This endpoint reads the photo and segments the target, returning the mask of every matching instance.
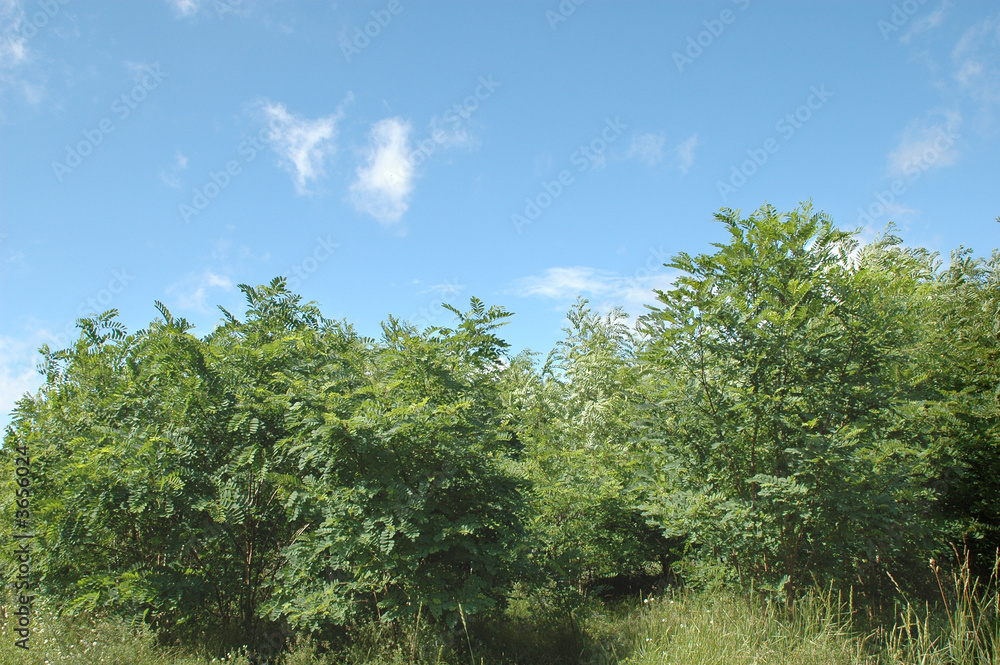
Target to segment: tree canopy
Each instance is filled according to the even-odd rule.
[[[40,349],[44,387],[18,402],[0,456],[8,478],[22,450],[31,461],[31,490],[0,496],[5,514],[29,517],[39,540],[33,568],[37,590],[70,614],[110,612],[146,621],[167,636],[213,624],[242,644],[294,633],[329,633],[368,621],[393,622],[422,615],[445,626],[502,608],[512,596],[544,588],[568,610],[618,578],[658,575],[671,584],[732,584],[789,600],[813,584],[851,586],[877,604],[901,587],[921,591],[920,563],[963,541],[981,570],[1000,546],[1000,253],[981,258],[959,247],[946,265],[935,253],[905,245],[892,228],[866,244],[808,205],[784,214],[767,205],[748,216],[726,209],[715,215],[729,237],[704,254],[679,253],[666,265],[680,274],[670,289],[651,293],[649,311],[633,323],[620,309],[598,313],[582,298],[569,310],[565,338],[541,361],[529,350],[513,356],[499,332],[512,313],[473,298],[451,327],[419,328],[390,316],[377,339],[365,338],[288,289],[284,278],[243,290],[247,308],[239,317],[223,309],[220,325],[201,338],[162,304],[148,328],[128,333],[113,310],[79,321],[80,336],[69,349]]]

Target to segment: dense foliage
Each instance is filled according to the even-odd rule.
[[[684,272],[675,289],[660,294],[661,306],[642,321],[650,337],[647,359],[660,374],[657,418],[663,437],[659,464],[651,465],[651,491],[658,495],[650,510],[664,526],[687,534],[689,543],[730,564],[729,574],[779,592],[791,591],[814,578],[879,581],[884,577],[872,562],[899,568],[917,561],[937,542],[932,513],[934,498],[924,486],[919,463],[925,448],[900,418],[899,410],[910,398],[901,378],[917,333],[913,295],[921,277],[912,275],[910,255],[898,249],[895,238],[883,238],[862,249],[828,219],[805,209],[782,217],[767,207],[745,221],[730,213],[719,216],[732,238],[713,255],[678,256],[670,266]]]
[[[45,386],[19,402],[0,455],[6,478],[13,477],[15,448],[29,450],[32,466],[31,519],[39,538],[33,568],[38,592],[72,615],[97,612],[144,620],[164,636],[184,637],[212,625],[235,644],[281,644],[290,633],[334,635],[369,622],[429,621],[448,629],[535,593],[572,612],[591,594],[646,575],[680,586],[720,583],[753,588],[789,602],[814,585],[850,587],[864,600],[880,605],[898,589],[920,593],[928,582],[924,562],[965,541],[973,570],[988,571],[1000,542],[1000,254],[979,258],[961,247],[946,266],[932,253],[905,245],[889,231],[866,245],[807,206],[783,215],[767,205],[748,217],[727,209],[716,216],[730,236],[707,254],[678,254],[668,266],[680,273],[672,289],[651,294],[651,310],[632,325],[619,309],[601,316],[581,300],[569,312],[565,339],[540,364],[530,351],[511,357],[497,330],[511,314],[474,299],[453,327],[422,330],[390,317],[379,340],[364,338],[287,289],[283,279],[243,290],[248,307],[241,319],[224,310],[221,324],[202,338],[157,302],[160,317],[143,330],[127,333],[112,311],[80,321],[81,336],[70,349],[42,349]],[[1,496],[8,536],[16,507],[13,491]]]
[[[429,615],[456,617],[459,603],[476,612],[503,600],[520,531],[521,487],[497,425],[496,382],[503,343],[490,332],[508,313],[476,303],[455,329],[419,332],[391,320],[380,343],[359,337],[348,326],[326,320],[277,281],[259,288],[243,287],[249,307],[243,322],[227,313],[225,322],[203,340],[190,335],[188,323],[159,306],[162,316],[147,329],[128,336],[111,313],[82,322],[83,334],[73,349],[45,353],[46,387],[35,397],[22,400],[6,442],[30,450],[35,478],[32,501],[41,530],[35,567],[41,594],[60,600],[71,614],[102,609],[146,617],[159,629],[211,625],[248,641],[291,628],[317,630],[372,615],[390,619],[422,607]]]

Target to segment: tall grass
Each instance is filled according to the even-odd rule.
[[[333,646],[300,638],[291,651],[267,665],[394,665],[413,664],[458,665],[545,664],[686,665],[1000,665],[1000,555],[989,579],[980,581],[972,575],[967,557],[945,572],[934,562],[931,569],[940,597],[922,604],[900,600],[898,617],[893,626],[862,630],[852,617],[863,615],[849,599],[816,591],[790,605],[766,605],[737,592],[669,592],[659,596],[612,603],[593,601],[569,615],[542,597],[516,599],[502,616],[472,619],[449,631],[422,621],[409,626],[372,624],[351,630],[349,641]],[[41,602],[35,609],[30,652],[15,647],[11,624],[5,610],[0,647],[0,664],[207,665],[217,663],[250,665],[246,653],[212,654],[205,645],[186,649],[161,646],[148,630],[113,619],[61,620]]]
[[[197,650],[164,647],[158,644],[155,636],[145,625],[134,626],[123,620],[114,618],[72,620],[59,617],[42,600],[36,600],[33,610],[28,651],[15,646],[14,617],[10,615],[10,605],[4,602],[0,632],[0,665],[204,665],[223,662],[229,665],[251,665],[245,655],[234,653],[216,656],[214,660],[206,655],[199,655]]]
[[[765,663],[805,665],[836,665],[875,662],[866,658],[864,641],[851,634],[849,621],[827,597],[809,595],[789,613],[784,607],[764,606],[736,595],[718,592],[708,596],[686,596],[651,600],[644,612],[637,614],[630,629],[631,641],[625,645],[628,655],[617,662],[639,665],[686,664],[755,665]]]
[[[967,552],[963,558],[955,551],[959,564],[943,580],[939,564],[932,560],[930,566],[940,594],[940,601],[932,606],[927,602],[921,607],[911,602],[906,602],[899,619],[887,637],[886,651],[898,662],[917,663],[929,665],[1000,665],[1000,551],[997,557],[989,579],[983,582],[972,575]]]

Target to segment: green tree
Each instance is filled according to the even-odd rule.
[[[731,237],[712,254],[678,255],[668,266],[683,272],[670,291],[658,292],[659,307],[641,321],[651,340],[644,359],[660,381],[653,432],[659,441],[646,482],[653,499],[646,507],[668,535],[686,535],[695,561],[723,563],[723,573],[785,595],[814,580],[880,580],[886,568],[900,567],[926,551],[935,532],[929,520],[934,494],[920,483],[919,449],[892,409],[908,392],[898,380],[917,331],[912,295],[924,276],[907,263],[907,255],[894,250],[899,239],[887,235],[866,248],[807,206],[784,215],[766,205],[745,220],[729,209],[716,215]]]
[[[301,482],[286,503],[291,516],[308,524],[300,539],[284,552],[288,563],[281,571],[282,589],[271,611],[289,618],[294,625],[311,630],[370,616],[388,621],[422,612],[453,623],[461,612],[478,612],[501,605],[512,578],[512,565],[521,536],[522,484],[511,465],[509,441],[501,433],[497,384],[505,343],[492,333],[510,314],[499,308],[487,308],[474,298],[470,312],[458,313],[459,323],[454,329],[434,328],[423,333],[393,318],[383,325],[383,342],[352,356],[331,350],[299,373],[286,398],[291,435],[281,442],[282,455],[293,462]]]
[[[70,613],[104,611],[145,618],[168,637],[210,626],[229,644],[280,645],[285,628],[321,629],[376,615],[388,620],[421,607],[438,616],[483,610],[501,603],[519,538],[522,487],[508,459],[508,442],[501,434],[495,385],[505,344],[492,332],[510,314],[475,301],[454,330],[438,329],[421,334],[390,318],[381,344],[358,336],[349,325],[324,319],[314,304],[304,304],[279,278],[262,287],[241,286],[248,304],[243,321],[223,310],[225,321],[202,340],[158,302],[161,317],[144,330],[128,335],[112,312],[80,321],[81,337],[70,350],[43,350],[44,389],[21,400],[4,442],[4,468],[11,469],[11,451],[22,445],[30,451],[35,476],[32,500],[38,557],[32,561],[40,591]],[[3,494],[4,510],[12,510],[13,493]]]
[[[639,508],[643,494],[636,486],[644,439],[640,421],[644,389],[634,361],[639,342],[619,308],[603,316],[591,310],[581,298],[567,314],[566,338],[560,341],[538,373],[527,355],[522,356],[509,368],[506,388],[512,411],[518,412],[516,433],[525,446],[522,463],[533,486],[530,525],[537,560],[547,570],[554,588],[576,587],[581,592],[586,583],[605,578],[643,574],[650,567],[665,566],[672,547],[656,527],[650,526]]]
[[[36,398],[22,400],[4,446],[9,449],[23,443],[34,453],[36,519],[41,529],[37,570],[41,589],[71,613],[104,610],[144,617],[161,630],[176,631],[188,624],[212,625],[238,643],[253,642],[273,626],[258,612],[273,590],[281,548],[294,538],[296,524],[285,519],[282,492],[292,466],[274,455],[275,442],[284,437],[284,413],[276,397],[286,391],[284,374],[312,351],[302,343],[319,332],[321,320],[314,306],[304,305],[278,280],[258,289],[242,286],[249,304],[247,320],[241,323],[227,313],[227,322],[201,341],[190,333],[191,325],[157,304],[162,317],[134,335],[127,335],[113,312],[81,321],[82,335],[73,348],[53,353],[43,348],[46,385]]]
[[[957,534],[970,549],[973,564],[981,574],[990,571],[1000,543],[1000,372],[1000,252],[978,259],[968,249],[953,251],[949,266],[935,273],[935,280],[929,284],[923,306],[923,335],[913,348],[907,381],[912,387],[911,404],[907,414],[909,426],[925,439],[928,452],[927,482],[941,498],[943,514],[954,523]]]

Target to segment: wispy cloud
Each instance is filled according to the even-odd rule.
[[[675,149],[677,160],[677,165],[681,172],[686,174],[690,169],[694,162],[694,152],[699,142],[698,135],[694,134],[679,144]]]
[[[19,0],[0,0],[0,26],[2,26],[2,33],[0,33],[0,76],[4,76],[4,71],[16,67],[25,61],[28,55],[27,46],[27,40],[20,30],[25,19],[24,11]]]
[[[909,231],[912,221],[920,214],[919,210],[898,202],[884,204],[884,214],[878,218],[883,221],[889,220],[896,225],[899,230],[905,232]],[[883,231],[885,227],[880,227],[876,225],[868,227],[871,233],[879,234]],[[866,241],[864,233],[862,233],[861,240],[862,246],[871,241]]]
[[[179,151],[176,151],[174,160],[168,171],[161,169],[160,173],[160,177],[164,184],[172,188],[180,188],[181,184],[180,179],[178,174],[187,168],[188,158]]]
[[[662,133],[658,134],[650,132],[651,133],[639,133],[633,134],[631,144],[626,155],[627,158],[634,158],[645,163],[651,167],[661,162],[663,158],[663,148],[665,141],[665,137]]]
[[[229,277],[218,274],[206,268],[201,274],[193,274],[167,287],[166,292],[170,299],[172,305],[181,310],[191,310],[207,314],[209,292],[213,290],[219,290],[227,292],[232,290],[233,284]]]
[[[309,185],[325,176],[324,164],[326,159],[336,153],[337,124],[343,115],[343,110],[339,108],[336,114],[311,120],[300,117],[289,112],[283,104],[268,102],[261,104],[269,125],[268,142],[278,155],[280,166],[290,173],[296,186],[296,190],[300,195],[309,193]]]
[[[366,165],[357,168],[357,176],[350,188],[351,198],[355,206],[359,211],[370,215],[382,224],[392,224],[399,221],[408,208],[410,195],[413,189],[414,169],[409,157],[411,151],[409,138],[411,124],[399,118],[386,118],[372,126],[369,145],[365,157]]]
[[[988,105],[992,105],[1000,103],[1000,40],[1000,15],[985,18],[967,30],[959,40],[952,52],[954,71],[953,77],[962,89],[976,101]]]
[[[420,294],[433,293],[442,297],[460,294],[466,287],[458,282],[458,280],[447,280],[440,284],[431,285],[426,289],[419,291]]]
[[[443,306],[444,302],[452,301],[448,304],[456,304],[455,299],[467,288],[456,279],[433,285],[416,293],[421,295],[434,294],[431,298],[417,308],[407,317],[407,321],[421,329],[431,326],[445,324],[453,318],[454,314]],[[414,280],[414,284],[418,284],[420,280]]]
[[[515,296],[541,298],[565,305],[582,296],[595,303],[598,309],[608,310],[615,306],[620,306],[633,316],[645,312],[644,305],[655,302],[654,289],[667,290],[675,279],[675,274],[645,268],[638,270],[630,277],[615,272],[580,266],[550,268],[540,275],[526,277],[515,281],[511,290]]]
[[[31,339],[19,340],[9,337],[0,336],[0,427],[8,422],[8,415],[20,398],[27,392],[33,392],[41,385],[42,380],[35,370],[35,366],[39,358],[35,352],[41,341],[35,334]]]
[[[478,147],[480,143],[478,138],[469,127],[456,121],[448,122],[437,116],[433,116],[429,124],[429,137],[443,148],[454,148],[472,150]]]
[[[923,15],[912,21],[908,29],[899,39],[901,43],[908,44],[912,42],[913,38],[930,31],[942,24],[949,10],[954,3],[950,0],[945,0],[938,8],[933,11]]]
[[[0,93],[9,88],[19,90],[29,104],[36,105],[43,99],[45,90],[44,85],[26,78],[26,72],[32,59],[32,53],[28,46],[30,35],[38,33],[38,28],[30,24],[21,0],[0,0]],[[30,27],[34,32],[27,32]]]
[[[180,16],[185,17],[193,15],[197,13],[202,3],[202,0],[167,0],[168,4],[170,4]]]
[[[555,300],[571,300],[581,295],[604,295],[611,291],[616,277],[615,273],[603,271],[588,267],[577,266],[575,267],[557,267],[549,268],[541,275],[522,278],[515,282],[514,290],[515,294],[524,297],[532,296]]]
[[[904,129],[900,141],[888,156],[888,174],[894,177],[911,177],[914,173],[928,170],[953,166],[957,162],[959,155],[958,145],[956,140],[962,120],[961,114],[956,109],[931,114],[913,121]]]

